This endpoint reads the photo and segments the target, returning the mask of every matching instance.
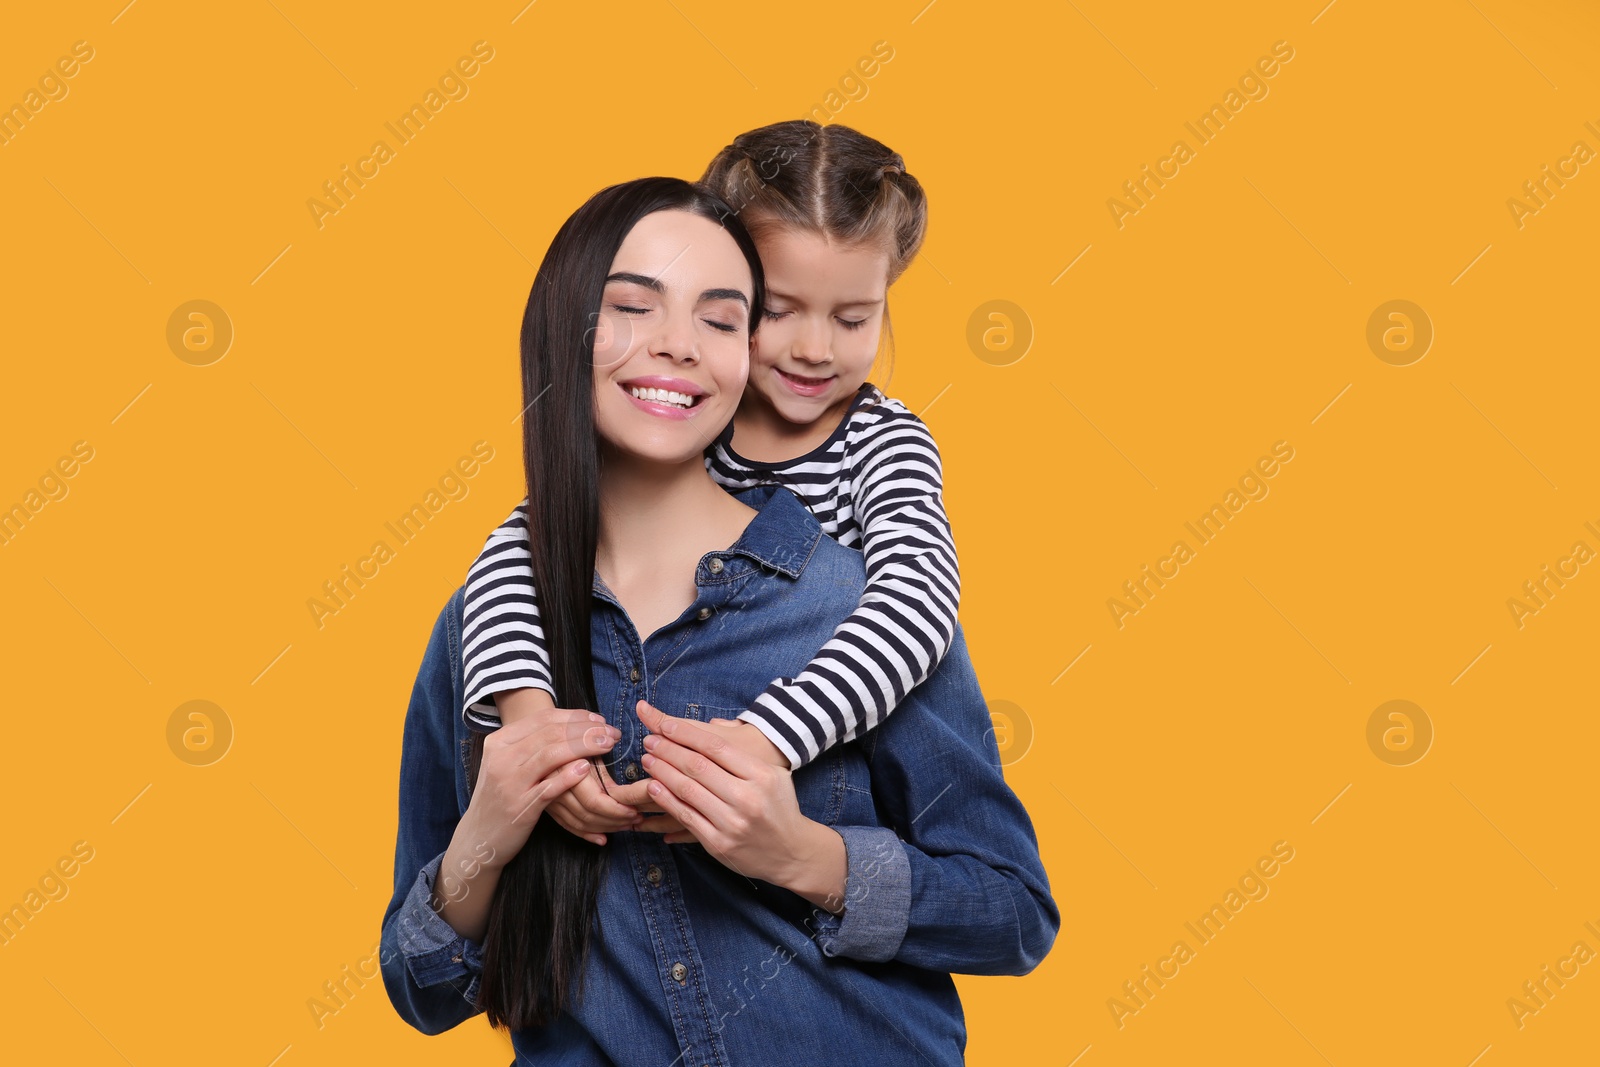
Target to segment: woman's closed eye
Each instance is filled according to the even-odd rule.
[[[612,303],[609,307],[618,312],[629,316],[648,314],[653,308]],[[740,323],[729,323],[711,318],[701,320],[718,331],[729,333],[737,332],[742,328]]]

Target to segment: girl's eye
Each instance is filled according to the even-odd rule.
[[[779,320],[790,313],[786,311],[774,311],[763,308],[763,318],[769,320]]]
[[[613,309],[619,312],[627,314],[643,314],[648,312],[648,308],[637,307],[613,304]]]
[[[712,327],[720,331],[730,333],[738,331],[739,327],[734,325],[706,318],[705,322]]]
[[[836,319],[842,327],[853,330],[861,328],[866,323],[867,319],[857,320]]]

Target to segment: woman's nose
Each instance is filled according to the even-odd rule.
[[[690,316],[669,313],[663,317],[656,333],[649,339],[648,350],[653,355],[663,356],[678,362],[698,362],[698,353]]]

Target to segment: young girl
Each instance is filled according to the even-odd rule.
[[[926,679],[949,648],[956,625],[960,583],[955,548],[943,503],[939,449],[918,416],[866,380],[889,320],[885,291],[908,267],[925,237],[927,210],[922,188],[892,149],[847,127],[796,119],[744,133],[712,161],[700,182],[730,205],[756,241],[768,283],[761,327],[752,341],[749,381],[733,421],[706,450],[706,468],[729,491],[777,481],[803,498],[829,536],[863,552],[868,581],[859,605],[797,677],[775,679],[738,719],[757,728],[728,731],[739,747],[792,769],[878,725],[910,690]],[[467,576],[462,633],[466,722],[491,730],[552,699],[553,685],[532,575],[526,500],[490,536]],[[638,812],[601,793],[601,783],[590,780],[550,807],[551,816],[574,833],[604,844],[603,831],[639,826]],[[616,306],[602,309],[621,325],[647,309]],[[641,398],[684,404],[698,399],[648,389]]]

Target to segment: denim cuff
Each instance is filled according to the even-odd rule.
[[[447,982],[454,984],[464,976],[472,980],[462,994],[468,1001],[475,1001],[483,968],[481,945],[458,934],[431,905],[433,891],[443,857],[442,852],[420,870],[397,915],[397,928],[400,951],[407,967],[419,987],[425,988]]]
[[[843,956],[862,961],[887,961],[893,959],[905,936],[909,924],[911,897],[911,869],[903,842],[892,828],[875,826],[832,827],[843,838],[847,852],[847,875],[844,913],[837,916],[822,910],[815,922],[815,937],[825,957]]]

